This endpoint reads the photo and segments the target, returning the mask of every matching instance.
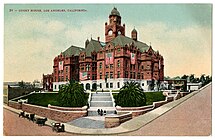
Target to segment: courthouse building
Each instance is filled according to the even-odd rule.
[[[131,37],[125,36],[125,24],[121,25],[121,17],[119,11],[114,7],[109,16],[109,22],[105,24],[105,41],[101,41],[99,38],[95,39],[85,40],[85,47],[72,46],[67,49],[54,58],[53,73],[53,78],[52,83],[47,83],[55,92],[59,90],[60,85],[65,84],[71,79],[74,79],[81,82],[86,90],[96,89],[99,90],[111,90],[115,90],[119,89],[123,86],[124,82],[133,80],[139,82],[142,87],[145,91],[148,91],[152,80],[164,80],[164,60],[162,55],[157,51],[153,50],[152,46],[139,41],[137,37],[138,33],[136,29],[131,30]]]

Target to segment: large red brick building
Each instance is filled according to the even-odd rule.
[[[101,90],[102,89],[106,89],[113,90],[120,89],[126,81],[134,80],[140,83],[140,84],[144,90],[149,90],[149,86],[152,80],[163,80],[164,76],[164,60],[162,55],[157,51],[153,51],[151,44],[150,46],[138,40],[137,35],[138,33],[136,29],[131,30],[131,37],[125,36],[125,24],[121,25],[121,17],[119,11],[114,7],[109,16],[109,22],[105,24],[105,42],[100,41],[100,39],[95,40],[91,38],[89,41],[88,38],[85,42],[85,48],[73,46],[70,47],[59,55],[54,58],[53,75],[53,90],[58,91],[60,85],[67,83],[70,79],[74,79],[80,81],[83,85],[86,90],[95,89]]]

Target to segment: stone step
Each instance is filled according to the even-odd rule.
[[[90,107],[88,110],[88,116],[100,116],[97,111],[98,109],[102,110],[100,109],[104,110],[102,111],[106,110],[106,115],[114,114],[116,110],[116,108],[114,107]]]
[[[110,96],[110,93],[93,93],[90,95],[95,96]]]
[[[113,107],[113,102],[111,101],[91,101],[90,103],[90,107]]]
[[[100,116],[97,111],[91,110],[88,111],[88,116]],[[112,110],[107,110],[106,113],[106,115],[114,114],[115,112],[115,110],[110,111]],[[105,116],[104,114],[103,116]]]
[[[91,102],[92,101],[112,101],[112,98],[110,97],[101,97],[99,98],[92,98]]]

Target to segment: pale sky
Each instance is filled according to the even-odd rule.
[[[202,74],[211,75],[212,33],[212,5],[208,4],[128,4],[110,4],[106,5],[102,4],[91,5],[83,4],[66,4],[54,5],[47,4],[33,5],[35,4],[27,5],[6,4],[4,11],[4,81],[20,81],[22,80],[31,82],[36,79],[41,80],[43,74],[52,73],[53,62],[53,58],[72,45],[83,47],[86,39],[90,39],[91,35],[95,40],[99,36],[101,41],[104,41],[104,25],[108,20],[108,16],[115,5],[122,16],[122,24],[125,23],[126,36],[130,37],[130,33],[134,26],[138,33],[138,40],[148,44],[151,42],[153,50],[158,50],[164,56],[164,75],[170,77],[194,74],[198,76]],[[63,9],[67,10],[82,9],[87,10],[82,12],[17,12],[22,9],[39,9],[43,10],[48,9]],[[11,13],[9,9],[13,10]]]

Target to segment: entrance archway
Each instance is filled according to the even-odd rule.
[[[97,85],[98,84],[94,83],[92,85],[92,90],[97,90]]]
[[[90,84],[88,82],[86,85],[86,90],[90,90]]]

